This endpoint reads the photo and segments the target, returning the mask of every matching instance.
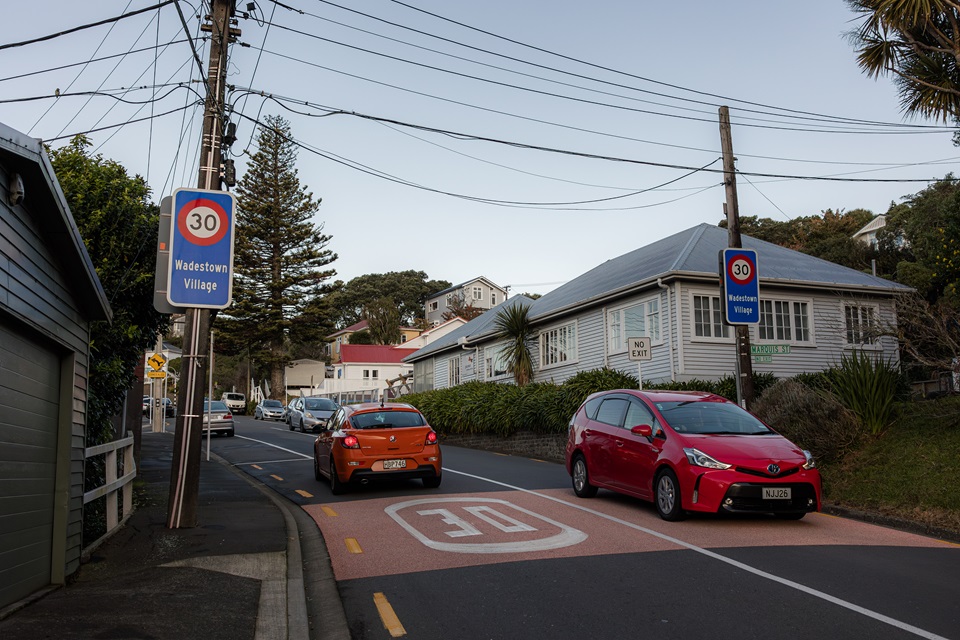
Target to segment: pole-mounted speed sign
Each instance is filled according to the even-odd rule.
[[[720,264],[723,299],[724,320],[728,324],[751,324],[758,323],[760,319],[758,263],[756,250],[737,248],[729,248],[720,251]]]
[[[171,226],[167,297],[172,306],[202,308],[226,308],[231,304],[234,248],[235,202],[233,194],[228,192],[194,189],[177,189],[173,196],[173,218]]]

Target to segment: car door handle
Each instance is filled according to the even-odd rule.
[[[624,444],[622,440],[616,440],[616,445],[619,447],[623,447],[623,443]]]

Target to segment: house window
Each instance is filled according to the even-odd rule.
[[[473,300],[483,300],[483,291],[481,287],[476,286],[472,288],[472,296]]]
[[[433,390],[434,386],[434,374],[433,359],[414,362],[414,392],[421,392]]]
[[[491,304],[492,306],[496,306],[497,302],[497,295],[495,292],[491,292]]]
[[[728,337],[727,326],[723,324],[719,296],[714,296],[693,295],[695,337]]]
[[[369,380],[370,376],[370,370],[363,370],[363,379],[365,380]]]
[[[638,337],[645,336],[650,338],[652,342],[660,342],[660,314],[659,299],[655,298],[626,308],[614,310],[608,313],[609,353],[625,352],[626,348],[626,339],[630,337]]]
[[[577,361],[576,323],[570,324],[541,332],[539,337],[540,357],[541,368]]]
[[[493,379],[507,374],[507,364],[505,356],[506,346],[502,345],[494,347],[489,347],[485,349],[485,375],[486,379]]]
[[[455,358],[451,358],[448,362],[448,387],[456,386],[460,384],[460,361],[459,356]]]
[[[846,343],[859,345],[876,343],[875,333],[876,329],[876,308],[871,306],[853,305],[844,305]]]
[[[794,342],[810,342],[809,303],[801,302],[777,300],[760,300],[760,320],[758,328],[758,336],[760,340],[778,340]]]
[[[373,380],[377,380],[378,378],[378,370],[372,370],[371,372],[371,376]]]
[[[431,301],[429,304],[429,310],[432,311],[436,311],[438,310],[439,302],[437,301]]]
[[[608,324],[609,352],[614,353],[625,350],[626,343],[621,329],[622,310],[619,309],[608,312]]]

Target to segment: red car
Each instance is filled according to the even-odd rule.
[[[431,428],[422,414],[412,405],[400,403],[366,403],[340,406],[324,426],[314,442],[314,477],[319,481],[325,476],[329,478],[332,494],[342,494],[349,483],[365,484],[372,480],[391,480],[419,478],[427,489],[439,487],[442,475],[442,461],[437,433]]]
[[[708,512],[771,513],[783,519],[798,519],[821,508],[821,478],[810,453],[799,448],[748,412],[720,396],[699,392],[618,390],[591,394],[570,421],[565,465],[572,478],[574,491],[581,498],[593,497],[600,487],[653,502],[661,518],[671,521],[682,519],[686,511]]]

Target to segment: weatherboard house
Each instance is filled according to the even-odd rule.
[[[537,335],[532,351],[535,382],[562,382],[579,372],[607,367],[638,375],[647,383],[717,379],[735,372],[735,329],[723,322],[719,273],[720,251],[728,246],[728,231],[712,225],[702,224],[609,260],[534,301],[521,297],[512,298],[403,359],[414,366],[415,391],[442,388],[473,380],[513,382],[500,355],[507,345],[497,339],[494,319],[499,309],[516,304],[529,305],[529,317]],[[856,350],[868,351],[895,365],[899,361],[897,340],[876,330],[896,326],[895,298],[910,291],[909,287],[744,235],[743,248],[756,250],[759,287],[759,322],[749,326],[754,371],[783,377],[822,370],[838,363],[842,355]],[[628,338],[648,337],[651,359],[639,362],[629,359]]]

